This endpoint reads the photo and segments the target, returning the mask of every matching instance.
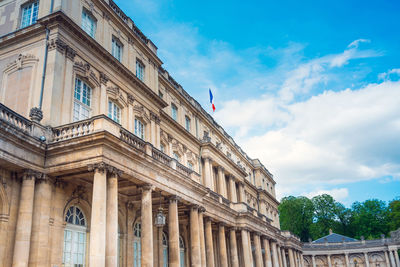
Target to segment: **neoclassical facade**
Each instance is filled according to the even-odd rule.
[[[308,243],[304,243],[303,247],[304,259],[304,266],[307,267],[399,267],[400,265],[398,251],[400,248],[400,229],[391,233],[391,236],[387,239],[383,234],[381,239],[373,240],[357,240],[336,234],[331,232],[328,236],[319,239],[313,242]]]
[[[250,158],[195,100],[162,67],[162,62],[157,55],[157,48],[112,0],[2,0],[0,4],[0,252],[0,266],[8,267],[43,266],[55,267],[84,266],[96,267],[107,266],[135,267],[142,266],[216,266],[299,267],[303,265],[301,241],[290,233],[280,230],[274,178],[259,160]]]

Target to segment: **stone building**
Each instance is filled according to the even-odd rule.
[[[166,71],[157,55],[157,47],[112,0],[1,0],[0,5],[0,251],[0,266],[8,267],[39,266],[96,266],[215,266],[300,267],[302,262],[301,241],[288,232],[280,231],[274,178],[259,160],[250,158],[234,141]]]
[[[400,229],[391,233],[391,238],[386,238],[382,234],[382,238],[377,240],[358,240],[340,235],[332,232],[328,235],[312,242],[308,243],[304,243],[303,247],[304,259],[304,266],[307,267],[400,267],[398,251],[400,248]]]

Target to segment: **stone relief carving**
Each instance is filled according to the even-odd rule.
[[[22,55],[24,54],[19,54],[17,58],[15,60],[8,64],[5,70],[5,72],[7,72],[12,69],[15,68],[18,70],[22,69],[24,66],[28,64],[31,65],[39,61],[34,55],[30,54]]]

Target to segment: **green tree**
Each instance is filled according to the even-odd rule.
[[[367,239],[379,238],[381,234],[388,234],[389,230],[389,212],[388,207],[384,201],[379,200],[375,199],[370,199],[372,200],[367,200],[361,203],[359,202],[354,202],[352,206],[353,215],[352,226],[354,233],[354,237],[359,239],[362,235]]]
[[[284,230],[288,230],[300,237],[301,241],[307,241],[310,237],[310,227],[313,221],[313,214],[314,210],[312,201],[306,197],[300,196],[298,197],[290,196],[282,199],[279,208],[279,214],[281,229]]]
[[[389,204],[389,215],[388,213],[389,221],[389,230],[394,231],[392,230],[396,230],[400,228],[400,199],[393,199]]]
[[[353,213],[352,213],[351,209],[345,207],[342,203],[336,202],[335,205],[335,210],[334,212],[336,216],[336,220],[333,229],[334,232],[340,234],[347,236],[353,236],[353,230],[351,226],[352,218]]]
[[[335,212],[337,208],[336,202],[333,197],[327,194],[322,194],[324,195],[319,195],[312,198],[312,202],[314,207],[314,222],[311,227],[311,234],[313,239],[317,239],[328,234],[329,233],[329,229],[333,229],[337,223],[335,222],[336,216]]]

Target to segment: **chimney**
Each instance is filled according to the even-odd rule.
[[[330,236],[333,232],[332,229],[329,229],[329,234]]]

